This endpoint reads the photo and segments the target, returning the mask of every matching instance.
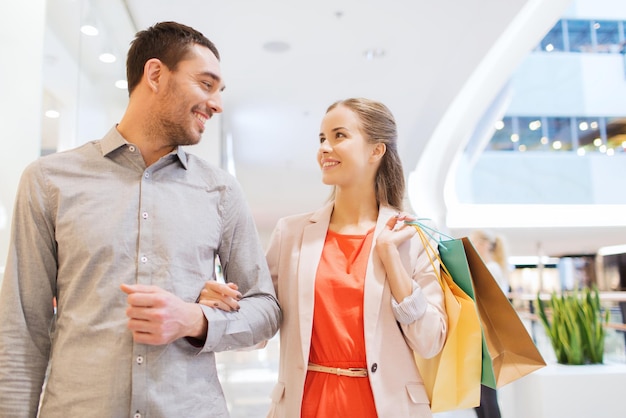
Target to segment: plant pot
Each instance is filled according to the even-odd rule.
[[[626,398],[623,391],[626,386],[626,364],[617,363],[586,365],[565,365],[554,363],[499,389],[499,399],[503,418],[558,418],[562,417],[573,418],[587,418],[591,417],[612,418],[622,418],[626,416]]]

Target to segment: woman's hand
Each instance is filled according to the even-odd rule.
[[[406,213],[398,213],[398,214],[390,218],[387,222],[382,232],[377,236],[376,247],[378,253],[381,258],[383,254],[381,252],[396,248],[401,244],[415,235],[417,231],[413,226],[404,224],[404,221],[411,221],[415,219]]]
[[[398,213],[387,221],[382,232],[378,235],[375,248],[386,270],[388,280],[392,294],[397,301],[402,301],[412,293],[412,280],[402,264],[398,250],[398,246],[412,237],[417,233],[416,229],[410,225],[406,225],[403,221],[412,221],[414,218],[404,213]]]
[[[200,298],[198,303],[225,311],[230,312],[239,310],[240,307],[238,301],[242,299],[242,295],[238,290],[238,286],[234,283],[226,283],[226,284],[215,281],[207,281],[200,294]]]

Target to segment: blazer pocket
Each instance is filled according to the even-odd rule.
[[[419,383],[411,383],[406,385],[407,393],[411,401],[415,404],[429,404],[430,402],[424,385]]]
[[[285,388],[285,387],[284,383],[278,382],[273,389],[270,396],[272,403],[278,403],[282,398],[284,394]]]
[[[275,418],[277,415],[277,405],[283,397],[285,388],[284,384],[279,382],[274,387],[270,395],[271,401],[271,405],[266,418]]]

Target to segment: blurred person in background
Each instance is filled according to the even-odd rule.
[[[495,234],[491,231],[487,230],[475,230],[470,235],[470,239],[472,243],[501,289],[507,296],[511,290],[509,279],[509,273],[510,267],[508,263],[508,258],[505,241],[501,236]]]
[[[489,270],[503,292],[508,297],[510,291],[509,276],[509,266],[504,238],[488,230],[475,230],[470,235],[470,240],[481,257],[486,266]],[[481,396],[480,405],[475,410],[478,418],[501,418],[496,389],[481,385]]]

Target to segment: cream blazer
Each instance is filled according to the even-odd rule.
[[[413,349],[425,357],[431,357],[440,352],[446,338],[447,322],[442,291],[418,234],[398,248],[404,266],[421,289],[421,294],[427,299],[428,307],[423,316],[409,325],[402,325],[397,322],[392,311],[392,298],[384,267],[374,248],[377,237],[388,219],[398,212],[390,207],[381,207],[366,271],[364,294],[364,330],[368,371],[378,416],[383,418],[414,417],[431,417],[427,394],[413,357]],[[301,416],[301,404],[311,341],[314,301],[315,279],[333,207],[332,202],[315,212],[282,218],[274,229],[266,256],[283,315],[283,320],[280,330],[280,359],[278,381],[271,394],[272,402],[268,417],[297,418]]]

